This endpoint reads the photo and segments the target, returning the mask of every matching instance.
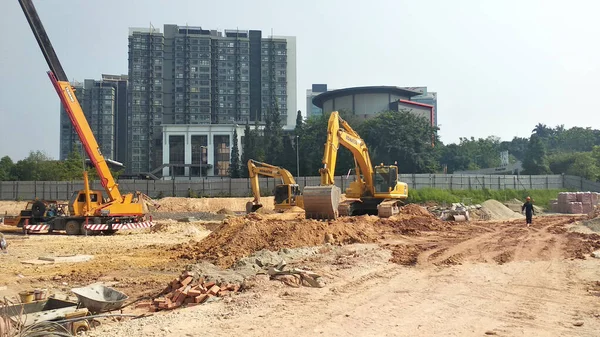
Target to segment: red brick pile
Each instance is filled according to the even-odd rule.
[[[205,302],[212,297],[223,297],[240,290],[240,285],[236,284],[228,284],[226,283],[218,284],[213,281],[207,281],[202,277],[198,276],[192,272],[184,272],[180,277],[173,280],[163,291],[161,296],[148,303],[149,310],[153,312],[163,310],[167,310],[177,308],[184,305],[189,306],[201,304]]]
[[[558,199],[551,200],[551,210],[558,213],[577,214],[590,214],[598,203],[598,193],[592,192],[563,192],[558,194]]]

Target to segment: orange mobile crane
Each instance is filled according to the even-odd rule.
[[[121,194],[118,185],[114,179],[75,94],[75,90],[69,82],[31,0],[19,0],[20,5],[50,69],[47,73],[94,168],[97,172],[107,197],[100,191],[90,190],[87,172],[84,170],[84,189],[74,193],[68,205],[68,211],[58,215],[53,211],[48,213],[48,203],[40,200],[33,202],[31,209],[17,225],[25,230],[64,230],[71,235],[75,235],[92,231],[102,231],[106,233],[113,233],[119,229],[127,229],[152,226],[152,222],[145,219],[144,206],[147,197],[138,192],[134,194]]]

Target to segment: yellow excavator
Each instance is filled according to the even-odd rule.
[[[295,206],[297,207],[304,208],[303,199],[298,185],[290,172],[283,168],[250,159],[247,164],[254,199],[246,204],[246,213],[252,213],[264,206],[260,203],[260,196],[259,175],[281,179],[284,184],[276,184],[274,196],[274,209],[278,212],[282,212]]]
[[[408,196],[408,184],[398,181],[398,167],[394,165],[384,165],[372,166],[368,149],[364,141],[335,110],[331,115],[328,122],[328,134],[323,159],[324,166],[319,170],[321,178],[320,186],[305,186],[303,193],[303,198],[306,218],[317,219],[334,219],[338,216],[350,216],[367,214],[388,217],[399,213],[399,206]],[[336,166],[337,154],[340,145],[350,150],[354,157],[356,178],[345,191],[346,200],[340,202],[340,189],[335,185],[334,174]]]
[[[87,173],[84,170],[84,189],[74,193],[68,205],[68,213],[57,217],[53,209],[50,216],[48,210],[48,204],[41,201],[34,202],[23,227],[30,227],[32,231],[43,230],[64,230],[71,235],[75,235],[92,231],[102,231],[106,233],[113,233],[119,229],[127,229],[152,226],[151,221],[145,221],[144,203],[147,201],[141,193],[135,193],[121,194],[117,184],[110,171],[106,160],[103,156],[93,133],[75,94],[75,90],[70,83],[31,0],[19,0],[20,5],[45,59],[50,69],[48,75],[53,86],[56,91],[87,154],[98,175],[104,191],[90,189]],[[102,192],[106,193],[106,199]]]

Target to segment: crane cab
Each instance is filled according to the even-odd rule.
[[[72,216],[83,216],[86,212],[87,208],[86,201],[86,195],[85,190],[81,190],[73,193],[69,203],[69,211]],[[102,191],[89,190],[90,198],[90,204],[92,209],[104,203]]]

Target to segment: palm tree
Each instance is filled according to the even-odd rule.
[[[551,135],[551,133],[552,129],[547,127],[547,125],[540,123],[539,122],[531,132],[542,138],[546,138]]]

